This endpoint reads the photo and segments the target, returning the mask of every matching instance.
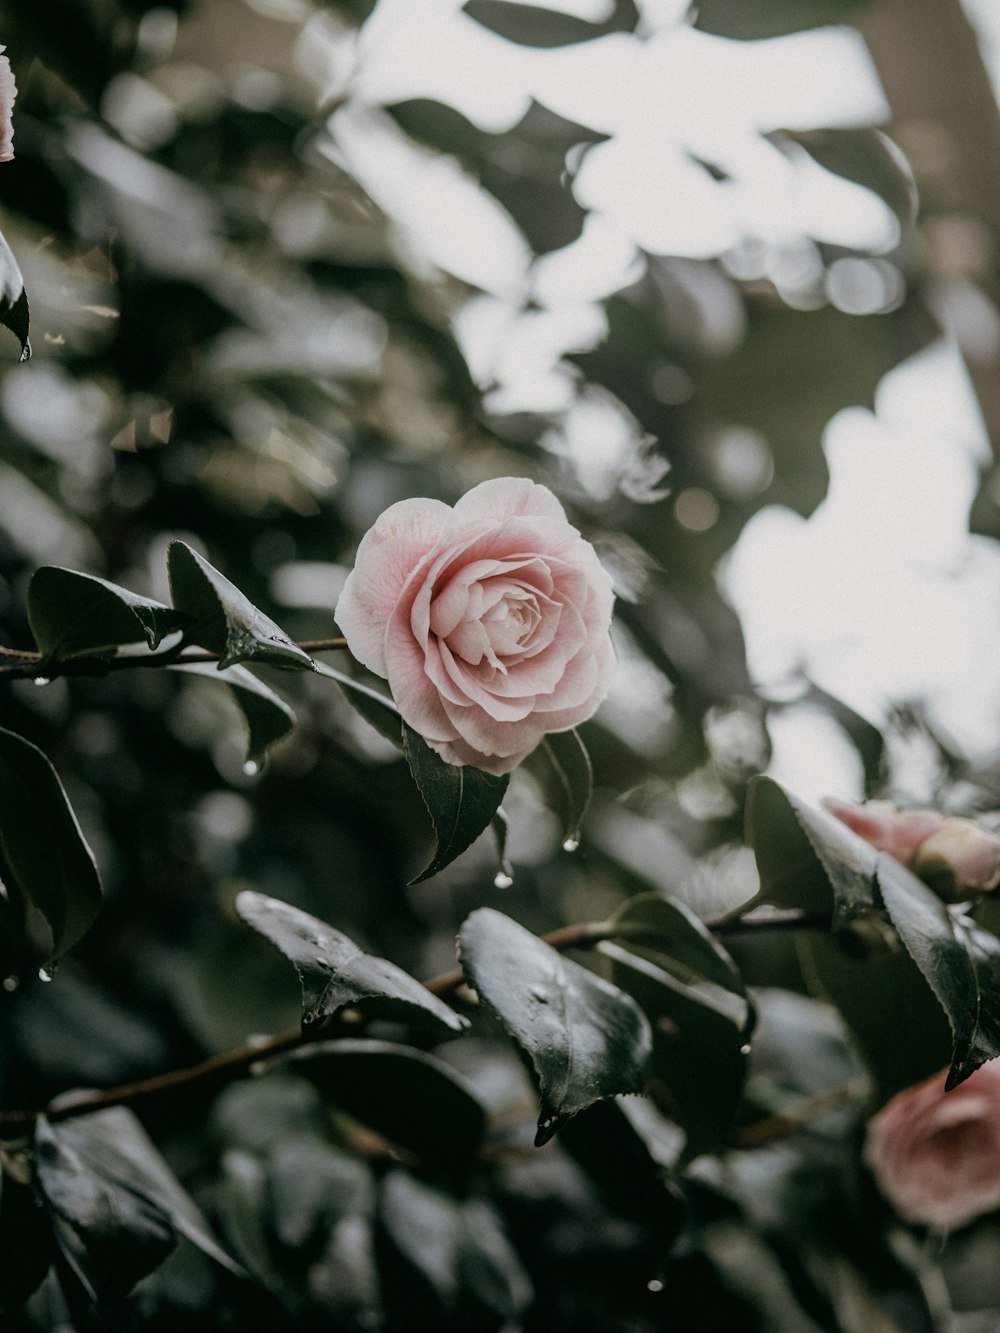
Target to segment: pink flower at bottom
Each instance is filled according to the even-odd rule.
[[[0,162],[7,162],[14,158],[13,143],[13,108],[17,90],[15,81],[8,57],[2,54],[6,48],[0,45]]]
[[[548,733],[571,729],[590,717],[607,694],[615,662],[609,633],[613,604],[612,583],[590,543],[569,523],[557,498],[545,487],[521,478],[503,478],[479,484],[452,507],[433,499],[408,499],[388,507],[363,539],[336,608],[336,620],[355,658],[387,681],[402,718],[446,761],[499,775],[511,771]]]
[[[984,1066],[949,1093],[944,1092],[945,1071],[896,1095],[869,1123],[863,1156],[884,1195],[904,1219],[943,1231],[958,1227],[1000,1206],[1000,1067],[993,1063]]]

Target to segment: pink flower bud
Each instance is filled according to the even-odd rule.
[[[905,865],[909,865],[918,847],[945,824],[945,817],[936,811],[925,809],[898,811],[891,803],[884,801],[872,801],[859,805],[828,798],[822,802],[828,811],[877,849],[886,852]]]
[[[869,1123],[863,1155],[884,1195],[904,1219],[946,1232],[1000,1206],[1000,1066],[987,1064],[948,1094],[944,1092],[945,1071],[896,1095]]]
[[[8,59],[5,55],[0,54],[0,163],[12,160],[14,156],[13,145],[13,108],[17,90],[13,73]],[[0,46],[1,54],[7,48]]]

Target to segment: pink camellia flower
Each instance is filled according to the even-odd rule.
[[[904,1219],[943,1231],[963,1225],[977,1216],[1000,1206],[1000,1069],[993,1062],[982,1067],[951,1092],[944,1093],[945,1071],[896,1095],[869,1123],[863,1155],[884,1195]]]
[[[926,881],[946,901],[963,901],[1000,885],[1000,837],[963,818],[949,817],[928,809],[898,811],[888,802],[874,801],[859,805],[828,799],[823,802],[827,810],[879,850],[885,851]]]
[[[387,508],[363,539],[336,608],[337,621],[355,658],[387,681],[403,719],[449,763],[474,766],[497,775],[509,772],[550,732],[570,729],[591,716],[607,693],[615,660],[609,634],[613,602],[611,581],[590,544],[570,525],[558,500],[544,487],[526,479],[504,478],[478,484],[453,507],[432,499],[406,499]]]
[[[6,162],[13,159],[13,108],[17,90],[13,73],[7,56],[2,54],[6,48],[0,45],[0,162]]]

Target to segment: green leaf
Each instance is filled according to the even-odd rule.
[[[21,347],[20,362],[27,361],[31,355],[29,336],[30,313],[22,275],[14,255],[2,233],[0,233],[0,323],[12,331],[18,339]]]
[[[696,27],[703,31],[725,37],[750,40],[778,36],[825,25],[849,22],[863,0],[756,0],[750,5],[744,0],[699,0],[696,11]]]
[[[759,775],[749,783],[746,817],[746,837],[755,854],[761,885],[758,895],[741,909],[741,914],[762,903],[818,914],[830,913],[835,929],[878,908],[875,874],[878,855],[872,847],[832,815],[806,805],[771,778]]]
[[[226,683],[242,712],[247,728],[247,744],[246,759],[248,766],[258,767],[262,765],[270,746],[286,737],[295,726],[295,713],[283,699],[244,667],[234,666],[221,671],[210,663],[192,663],[170,667],[176,671],[201,676]]]
[[[66,1162],[73,1158],[88,1172],[97,1177],[113,1199],[123,1194],[136,1200],[169,1222],[170,1226],[223,1268],[238,1276],[244,1276],[243,1271],[219,1245],[201,1211],[184,1189],[133,1113],[125,1107],[113,1107],[86,1115],[46,1124],[47,1142],[55,1145],[54,1158]]]
[[[458,941],[462,966],[480,998],[530,1058],[540,1081],[540,1108],[536,1145],[547,1143],[565,1119],[606,1097],[643,1091],[653,1038],[643,1013],[627,994],[565,957],[503,914],[484,907],[472,913],[462,925]]]
[[[187,616],[152,599],[144,598],[97,577],[54,566],[46,566],[36,570],[30,581],[27,602],[29,624],[45,664],[67,661],[75,657],[114,652],[117,646],[145,641],[154,650],[165,636],[187,623]]]
[[[931,889],[892,858],[880,855],[877,879],[885,907],[904,945],[944,1009],[953,1033],[952,1059],[946,1087],[953,1088],[988,1060],[1000,1055],[1000,941],[975,926],[971,919],[953,915]]]
[[[485,1109],[459,1074],[434,1056],[400,1044],[374,1040],[339,1040],[311,1043],[282,1058],[282,1064],[311,1079],[324,1098],[414,1156],[426,1166],[451,1176],[461,1176],[475,1165],[486,1130]]]
[[[272,621],[250,602],[240,590],[183,541],[174,541],[168,549],[168,570],[174,607],[192,618],[193,623],[187,630],[187,639],[219,655],[219,670],[242,661],[256,661],[288,669],[314,670],[313,661]]]
[[[610,920],[614,933],[627,940],[629,948],[685,982],[710,981],[746,1000],[746,991],[741,974],[730,956],[693,912],[678,900],[666,898],[657,893],[643,893],[628,900]]]
[[[404,753],[412,775],[431,817],[437,840],[435,855],[425,869],[409,883],[417,884],[439,872],[470,846],[492,821],[507,789],[509,777],[487,774],[473,767],[449,764],[438,756],[414,730],[404,723],[402,732]]]
[[[469,1024],[406,972],[387,960],[366,954],[345,935],[295,907],[247,889],[236,896],[235,910],[242,920],[274,945],[295,966],[303,991],[302,1030],[307,1030],[348,1006],[358,1007],[371,1016],[422,1025],[447,1036],[463,1031]]]
[[[732,992],[709,983],[686,985],[648,959],[613,942],[601,942],[599,951],[612,961],[614,981],[633,997],[650,1022],[654,1044],[649,1073],[668,1093],[677,1120],[686,1136],[683,1158],[687,1160],[723,1145],[736,1113],[742,1091],[749,1048],[744,1035],[745,1007]]]
[[[565,732],[548,734],[542,741],[541,747],[551,764],[560,785],[564,823],[563,842],[566,850],[574,850],[579,841],[581,826],[592,795],[593,773],[589,755],[576,729]]]
[[[488,29],[513,42],[530,47],[553,48],[588,41],[615,31],[634,31],[638,16],[633,0],[615,0],[610,19],[600,23],[589,22],[572,15],[535,5],[518,3],[514,0],[465,0],[464,12]]]
[[[509,829],[509,822],[505,811],[501,806],[497,811],[492,820],[491,825],[497,849],[497,869],[494,880],[494,886],[500,888],[509,888],[513,883],[514,876],[513,868],[506,852]]]
[[[402,721],[394,702],[388,697],[322,662],[317,661],[314,665],[316,673],[337,681],[354,710],[368,722],[384,737],[398,747],[402,749]]]
[[[386,1232],[401,1255],[429,1282],[446,1310],[453,1311],[464,1297],[494,1312],[508,1327],[518,1323],[534,1298],[530,1279],[508,1237],[500,1214],[484,1199],[459,1200],[397,1168],[385,1175],[380,1195],[380,1217]]]
[[[803,148],[822,166],[833,173],[866,187],[878,195],[905,225],[912,226],[916,219],[919,201],[912,170],[903,153],[889,137],[874,127],[840,129],[823,129],[793,133],[782,130],[781,139],[790,140]]]
[[[24,902],[30,902],[46,920],[52,933],[52,959],[57,959],[84,935],[96,918],[102,902],[101,882],[96,865],[56,772],[44,754],[32,744],[13,733],[0,728],[0,881],[5,886],[9,908],[4,924],[8,927],[23,923]]]

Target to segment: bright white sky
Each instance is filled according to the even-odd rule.
[[[871,61],[856,32],[834,27],[750,44],[698,34],[683,22],[683,0],[640,0],[641,29],[563,48],[529,50],[498,37],[461,12],[462,0],[380,0],[359,38],[324,31],[332,89],[344,100],[331,119],[336,155],[392,219],[396,244],[420,270],[451,273],[481,290],[454,313],[456,334],[492,411],[533,410],[565,414],[550,444],[576,459],[595,494],[613,482],[616,457],[634,446],[640,433],[620,404],[586,397],[564,354],[598,345],[607,328],[602,299],[632,282],[645,266],[644,252],[697,260],[757,253],[759,267],[794,305],[817,280],[816,240],[882,255],[899,237],[895,218],[876,196],[823,170],[806,155],[791,159],[762,136],[770,130],[879,124],[889,112]],[[925,700],[934,723],[972,754],[1000,734],[1000,674],[982,666],[1000,660],[1000,557],[995,544],[968,536],[967,519],[986,445],[982,424],[956,348],[947,338],[883,379],[874,414],[858,406],[831,420],[824,442],[831,473],[830,495],[809,520],[772,506],[751,521],[719,577],[745,626],[751,674],[765,688],[783,688],[801,672],[878,724],[893,701]],[[417,96],[440,99],[492,134],[514,128],[534,101],[610,137],[568,162],[574,194],[590,212],[582,237],[566,249],[536,260],[509,214],[451,159],[413,145],[380,108]],[[812,710],[792,708],[774,725],[774,773],[805,798],[860,795],[860,765],[842,733]],[[841,277],[872,290],[891,289],[894,269],[863,264]],[[608,0],[547,0],[544,6],[596,21],[608,14]],[[608,424],[606,447],[597,442],[597,418]],[[725,180],[712,179],[703,161],[724,170]]]

